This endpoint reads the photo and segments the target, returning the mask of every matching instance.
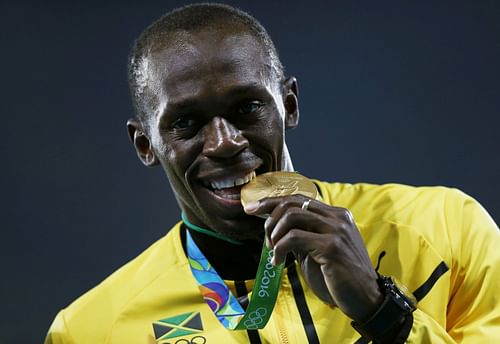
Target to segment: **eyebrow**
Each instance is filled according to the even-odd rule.
[[[252,95],[256,94],[267,95],[268,93],[267,88],[259,84],[255,83],[249,83],[232,87],[226,92],[221,97],[229,99],[248,95]],[[193,108],[197,106],[205,101],[205,99],[201,100],[197,98],[184,98],[186,99],[181,99],[175,102],[169,102],[163,113],[173,110],[177,111],[181,111],[184,109],[189,109]]]

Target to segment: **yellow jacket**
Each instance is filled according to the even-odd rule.
[[[380,261],[379,273],[397,278],[418,298],[418,308],[413,314],[413,323],[407,343],[500,343],[500,231],[489,215],[476,201],[457,190],[440,187],[412,187],[392,184],[388,185],[348,184],[316,182],[326,203],[351,209],[374,266]],[[276,305],[269,322],[262,331],[229,331],[222,327],[203,299],[193,278],[181,242],[181,227],[179,222],[165,236],[57,315],[46,338],[45,344],[74,343],[111,343],[115,344],[166,343],[176,344],[229,343],[360,343],[364,342],[350,324],[350,320],[340,310],[330,307],[319,300],[307,286],[300,274],[300,267],[293,265],[286,269]],[[251,289],[253,281],[227,282],[237,295]]]

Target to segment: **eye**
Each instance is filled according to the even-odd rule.
[[[187,129],[194,126],[195,125],[195,121],[192,119],[184,117],[181,117],[179,118],[173,122],[172,127],[175,129]]]
[[[262,108],[264,104],[262,102],[258,101],[251,101],[243,104],[238,108],[238,113],[245,115],[247,114],[251,114],[257,112]]]

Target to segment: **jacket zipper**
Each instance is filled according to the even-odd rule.
[[[275,316],[276,321],[276,325],[278,328],[278,334],[280,341],[281,344],[290,344],[287,334],[285,325],[282,319],[283,319],[283,312],[285,309],[283,306],[282,296],[281,299],[278,295],[278,302],[277,302],[275,311],[277,311],[276,318]]]

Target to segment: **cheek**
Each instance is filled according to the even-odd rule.
[[[180,141],[170,140],[166,137],[159,136],[155,141],[155,151],[159,160],[161,163],[171,183],[176,184],[184,184],[186,171],[188,171],[193,162],[196,157],[195,147],[189,141]]]
[[[164,148],[161,153],[160,159],[170,179],[184,179],[184,171],[186,170],[185,155],[183,152],[182,147],[178,147],[178,145],[164,144]]]
[[[151,136],[151,143],[155,152],[155,153],[158,157],[159,158],[166,156],[168,148],[167,144],[158,130],[156,130],[150,134]]]
[[[265,160],[265,165],[268,169],[277,170],[281,170],[284,141],[284,126],[279,114],[275,113],[266,113],[257,125],[244,132],[244,134],[250,142],[251,149],[253,153]]]
[[[272,120],[267,121],[266,125],[262,132],[265,135],[262,135],[264,140],[266,140],[261,143],[266,146],[263,148],[266,149],[271,156],[273,161],[273,169],[280,170],[283,168],[283,160],[284,138],[284,125],[282,117],[278,113],[274,113],[273,115],[269,117]]]
[[[267,117],[271,120],[266,121],[260,130],[260,134],[267,144],[271,146],[275,149],[283,144],[284,136],[284,124],[281,117],[276,114]]]
[[[154,151],[157,158],[160,162],[170,180],[176,174],[175,171],[179,165],[178,158],[179,154],[177,154],[174,146],[167,141],[159,132],[155,132],[155,133],[151,135],[151,143]]]

